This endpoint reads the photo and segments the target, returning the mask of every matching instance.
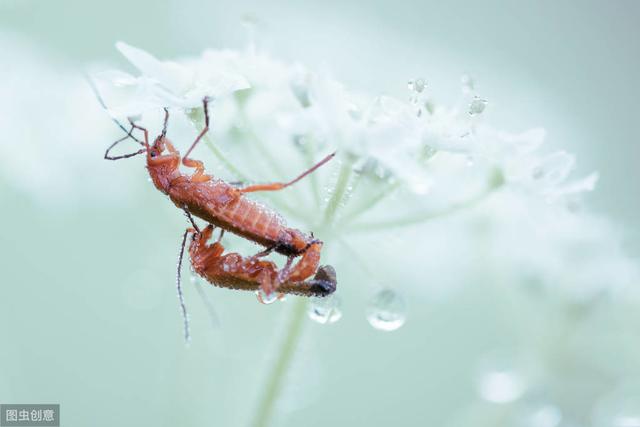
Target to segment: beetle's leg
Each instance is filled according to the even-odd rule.
[[[204,166],[202,161],[196,160],[189,158],[190,154],[203,137],[208,131],[210,122],[208,108],[209,97],[205,97],[203,100],[203,106],[205,117],[205,126],[182,158],[183,165],[188,167],[195,168],[196,170],[191,177],[191,180],[195,182],[204,182],[208,181],[212,178],[204,173]]]
[[[247,187],[239,189],[240,193],[245,193],[261,191],[275,191],[280,190],[294,184],[313,172],[320,167],[326,163],[334,157],[336,153],[334,152],[326,157],[294,179],[288,182],[284,183],[277,183],[261,184],[251,185]]]
[[[299,261],[291,268],[283,268],[282,276],[280,282],[301,282],[312,276],[318,269],[320,258],[321,250],[323,243],[318,240],[311,242],[302,255]]]
[[[118,156],[110,156],[109,152],[118,144],[123,141],[133,137],[132,133],[135,127],[132,123],[131,127],[125,136],[119,139],[110,145],[105,152],[104,158],[108,160],[116,160],[133,157],[146,151],[144,148],[132,153],[130,153]],[[135,140],[141,145],[143,145],[141,141]]]
[[[236,253],[230,253],[224,254],[224,246],[218,241],[209,245],[205,244],[213,230],[213,226],[209,225],[202,231],[191,252],[192,262],[197,266],[196,270],[204,276],[210,282],[222,287],[228,287],[234,289],[238,287],[249,290],[262,289],[269,294],[275,291],[277,284],[277,267],[272,261],[259,260],[254,257],[245,258]]]
[[[129,117],[129,122],[133,129],[134,128],[142,131],[144,135],[144,144],[143,142],[144,147],[148,150],[149,149],[148,130],[134,123],[132,119],[130,118]]]
[[[264,257],[268,255],[274,251],[276,249],[277,245],[273,245],[269,247],[268,247],[264,250],[252,256],[251,258],[259,258]]]
[[[86,80],[93,92],[102,108],[107,112],[109,112],[109,109],[106,104],[92,78],[87,74],[85,75]],[[118,119],[110,115],[112,121],[123,131],[127,133],[127,138],[131,138],[140,145],[144,144],[139,140],[131,133],[133,129],[127,132],[126,128]],[[120,141],[120,140],[110,146],[107,152]],[[105,153],[105,159],[107,156]]]
[[[191,167],[196,169],[194,173],[190,177],[191,181],[196,182],[206,182],[210,180],[212,176],[205,174],[203,162],[198,160],[188,159],[183,158],[183,164],[188,167]]]

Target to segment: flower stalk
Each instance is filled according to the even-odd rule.
[[[332,195],[328,202],[324,216],[323,227],[330,226],[334,219],[337,212],[345,197],[352,171],[352,163],[349,161],[344,161],[340,169],[336,185]]]
[[[284,385],[284,380],[292,361],[303,331],[306,310],[307,308],[307,300],[301,297],[296,297],[291,310],[290,318],[286,334],[275,360],[274,366],[269,372],[269,376],[265,386],[253,421],[251,425],[254,427],[267,427],[271,421],[277,400],[281,393]]]

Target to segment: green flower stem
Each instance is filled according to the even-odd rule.
[[[285,338],[279,353],[271,370],[252,425],[254,427],[267,427],[272,419],[275,405],[284,385],[284,381],[302,334],[307,306],[307,300],[303,298],[297,298],[294,303],[290,320]],[[337,210],[345,195],[352,169],[352,162],[345,162],[342,166],[332,197],[329,202],[324,217],[324,225],[330,224],[334,217]]]
[[[347,190],[347,188],[352,171],[352,163],[348,161],[345,161],[340,170],[335,189],[332,196],[329,201],[325,212],[323,224],[324,226],[328,226],[333,222],[336,213],[339,207],[342,202]]]
[[[319,206],[321,202],[320,189],[316,173],[313,173],[306,178],[310,180],[313,195],[316,206]],[[306,163],[307,168],[311,168],[315,164],[315,160],[313,156],[315,150],[310,149],[310,142],[306,143],[301,151],[302,151],[304,159]]]
[[[276,160],[271,154],[271,153],[263,143],[262,139],[258,138],[253,131],[249,130],[249,124],[245,121],[244,127],[243,127],[245,135],[247,135],[255,146],[264,160],[265,160],[269,167],[277,177],[281,180],[285,180],[286,178],[279,164]]]
[[[238,169],[232,164],[212,141],[210,137],[210,133],[206,133],[203,137],[204,142],[209,149],[214,155],[224,166],[228,170],[238,179],[243,181],[247,181],[247,176]],[[197,131],[200,132],[204,129],[204,118],[199,118],[197,112],[188,115]]]
[[[476,206],[489,197],[495,191],[496,187],[489,187],[477,195],[465,201],[453,204],[449,207],[440,211],[432,212],[423,212],[406,216],[406,217],[367,223],[363,223],[354,225],[349,228],[349,232],[364,232],[382,229],[403,227],[422,223],[427,221],[444,217]]]
[[[209,138],[207,134],[203,138],[207,146],[214,155],[235,177],[242,181],[247,181],[247,176],[234,166],[224,155]]]
[[[381,201],[385,199],[389,195],[399,188],[401,182],[396,181],[385,188],[379,193],[360,204],[353,209],[350,214],[346,215],[343,222],[347,225],[362,214],[375,206]]]
[[[386,228],[394,228],[417,224],[431,220],[447,216],[476,206],[486,199],[505,184],[505,178],[502,171],[498,168],[494,168],[490,173],[487,179],[487,185],[484,191],[465,201],[453,204],[449,207],[439,212],[424,212],[400,218],[375,222],[358,224],[350,227],[350,231],[358,232],[362,232]]]
[[[267,427],[272,418],[275,405],[284,385],[284,380],[298,345],[303,329],[307,304],[307,300],[301,297],[297,297],[292,308],[292,312],[286,335],[269,376],[254,419],[252,426],[257,427]]]

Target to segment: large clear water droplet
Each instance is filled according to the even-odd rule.
[[[259,289],[256,293],[257,300],[262,304],[268,305],[278,301],[278,296],[279,296],[277,292],[266,293],[263,289]]]
[[[469,115],[478,115],[484,112],[488,103],[488,101],[480,98],[481,97],[475,96],[474,98],[469,105],[469,109],[468,111]]]
[[[339,297],[332,295],[325,297],[313,297],[308,311],[308,315],[310,319],[321,324],[329,324],[337,322],[342,317],[342,313],[340,309],[341,303]]]
[[[367,319],[371,325],[376,329],[386,331],[393,331],[398,329],[405,323],[406,317],[406,309],[404,301],[398,293],[390,289],[385,289],[375,294],[371,301],[367,313]]]

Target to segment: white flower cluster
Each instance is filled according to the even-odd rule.
[[[480,162],[494,169],[509,183],[552,200],[561,199],[592,189],[597,179],[596,173],[575,181],[568,180],[576,162],[573,156],[565,152],[540,153],[545,133],[539,128],[515,135],[482,125],[481,118],[487,102],[474,94],[473,84],[467,76],[463,80],[467,103],[461,107],[451,108],[435,105],[428,96],[426,83],[421,79],[409,82],[410,100],[405,101],[386,96],[371,97],[350,92],[342,85],[323,73],[314,73],[297,64],[289,65],[274,60],[262,53],[207,50],[198,58],[179,61],[160,61],[144,51],[120,42],[115,46],[140,72],[139,77],[116,70],[100,73],[95,77],[109,81],[122,93],[108,105],[112,114],[121,117],[156,112],[163,107],[185,110],[200,107],[203,97],[208,96],[216,101],[214,132],[220,135],[231,134],[236,130],[249,131],[269,141],[269,151],[284,150],[283,143],[316,143],[315,149],[337,150],[343,157],[403,182],[415,193],[426,194],[441,171],[430,159],[437,153],[454,154],[469,161]]]
[[[254,51],[207,50],[199,57],[172,62],[162,61],[139,49],[118,42],[117,47],[140,72],[139,77],[114,71],[97,74],[113,115],[157,116],[162,107],[169,107],[175,119],[193,127],[179,135],[179,148],[184,150],[194,134],[203,127],[200,103],[205,96],[212,98],[213,127],[206,141],[218,164],[207,161],[208,171],[226,170],[225,179],[287,180],[333,150],[338,152],[339,161],[316,172],[294,188],[266,197],[289,219],[317,232],[325,241],[328,260],[340,272],[340,292],[374,292],[366,317],[375,328],[390,331],[404,325],[406,304],[401,294],[437,293],[438,285],[413,286],[428,276],[442,288],[453,289],[483,279],[486,292],[511,293],[512,309],[523,317],[536,310],[537,296],[550,302],[548,312],[565,322],[562,330],[571,330],[575,311],[587,311],[607,301],[635,300],[634,286],[640,282],[638,264],[621,250],[622,235],[609,223],[581,210],[580,195],[595,188],[597,173],[576,179],[571,176],[575,166],[575,156],[562,151],[548,153],[542,148],[546,133],[540,128],[512,134],[482,123],[489,103],[478,95],[469,76],[462,79],[462,103],[454,107],[439,106],[431,97],[424,79],[410,79],[408,99],[353,93],[325,73],[315,73],[298,64],[286,64]],[[550,389],[564,378],[547,347],[528,344],[510,351],[535,353],[540,375],[527,383],[512,383],[520,373],[509,371],[486,374],[479,387],[479,395],[491,402],[514,402],[531,390]],[[320,323],[333,323],[341,318],[338,298],[314,303],[309,316]],[[541,337],[548,335],[548,323],[535,321],[538,326],[521,333]],[[558,340],[554,351],[575,355]],[[553,406],[550,414],[556,417],[566,408]],[[594,399],[605,389],[595,386]],[[581,407],[594,404],[588,396]],[[588,363],[599,364],[596,356]]]
[[[591,238],[590,246],[608,248],[609,260],[592,250],[588,253],[599,261],[588,265],[619,265],[624,259],[610,226],[583,213],[575,213],[582,193],[592,190],[598,178],[596,172],[578,180],[570,177],[575,165],[575,156],[563,151],[549,153],[543,152],[544,129],[534,129],[515,134],[495,129],[482,122],[488,102],[477,95],[472,79],[465,75],[462,80],[463,104],[452,108],[435,104],[423,79],[410,80],[408,100],[352,93],[325,73],[314,73],[299,64],[287,64],[255,51],[206,50],[200,57],[174,61],[161,61],[142,50],[120,42],[115,46],[140,71],[138,77],[121,71],[107,71],[94,75],[105,93],[111,114],[120,117],[137,115],[157,117],[164,106],[170,109],[175,120],[185,119],[195,127],[193,134],[202,127],[201,101],[205,96],[213,100],[210,148],[230,174],[224,178],[248,181],[259,176],[279,180],[289,179],[328,152],[338,151],[339,166],[312,174],[307,185],[301,184],[270,200],[285,214],[326,235],[404,227],[484,205],[475,211],[477,217],[485,212],[495,224],[492,241],[497,251],[532,265],[532,270],[562,269],[568,250]],[[593,274],[577,274],[588,282],[609,286],[598,271]],[[177,147],[185,149],[190,139],[182,133]],[[507,247],[513,238],[526,242],[509,251]],[[624,278],[637,277],[625,272]]]

